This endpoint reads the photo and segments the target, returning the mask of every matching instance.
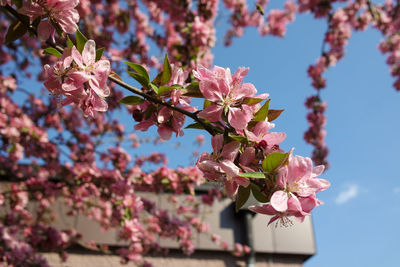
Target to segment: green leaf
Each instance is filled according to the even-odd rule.
[[[284,110],[272,110],[272,109],[268,111],[268,121],[270,122],[278,118]]]
[[[155,107],[153,105],[149,105],[144,114],[146,120],[149,119],[154,112],[155,111]]]
[[[161,80],[162,72],[161,72],[159,73],[158,73],[156,77],[152,80],[152,83],[159,86],[161,84]]]
[[[80,31],[79,28],[76,33],[76,46],[79,52],[82,53],[82,52],[84,48],[84,46],[88,40]]]
[[[75,45],[74,44],[68,35],[67,38],[67,48],[71,48]]]
[[[159,88],[155,85],[151,83],[149,83],[150,87],[154,90],[155,93],[159,95],[160,93],[159,92]]]
[[[43,53],[47,55],[52,55],[58,57],[58,58],[62,56],[62,55],[57,49],[53,48],[47,48],[45,49],[44,49]]]
[[[195,123],[191,124],[185,127],[185,129],[204,129],[204,126],[202,124],[198,123]]]
[[[262,167],[264,172],[269,172],[273,171],[277,169],[284,164],[287,160],[289,156],[289,153],[274,152],[266,156],[262,163]]]
[[[203,109],[205,109],[211,105],[213,103],[209,100],[206,99],[204,100]]]
[[[264,203],[268,202],[267,195],[266,197],[265,193],[261,192],[260,188],[256,185],[252,183],[250,185],[252,193],[252,194],[257,201]]]
[[[144,99],[141,98],[137,96],[129,96],[125,97],[118,102],[126,105],[135,105],[140,104],[144,102]]]
[[[160,86],[158,89],[158,94],[160,95],[168,93],[173,90],[178,89],[184,88],[180,85],[175,84],[177,85],[167,86]]]
[[[249,186],[245,188],[246,187],[239,186],[239,187],[236,199],[236,212],[238,212],[243,206],[247,201],[250,196],[250,188]]]
[[[17,40],[23,36],[28,30],[27,24],[24,23],[20,21],[16,21],[10,25],[7,33],[5,37],[5,44],[7,44],[16,40]]]
[[[193,82],[183,90],[182,89],[183,95],[191,97],[204,98],[204,97],[201,92],[199,88],[199,82]]]
[[[164,63],[163,67],[163,71],[161,77],[161,85],[167,84],[170,80],[172,75],[172,69],[167,55],[165,55]]]
[[[268,99],[266,102],[257,112],[254,117],[253,120],[258,122],[259,121],[263,121],[267,118],[268,114],[269,107],[269,103],[271,99]]]
[[[142,85],[144,88],[149,89],[149,83],[147,79],[146,81],[146,78],[136,73],[128,71],[128,74]]]
[[[163,178],[161,181],[161,182],[163,185],[167,185],[170,184],[170,180],[167,178]]]
[[[149,75],[147,71],[144,67],[140,65],[135,63],[129,62],[126,61],[125,63],[134,70],[137,74],[141,76],[149,83],[150,81]]]
[[[260,172],[249,172],[245,173],[240,173],[238,176],[247,178],[260,179],[266,178],[265,174]]]
[[[104,47],[97,49],[96,52],[96,61],[99,61],[101,58],[105,49]]]
[[[245,99],[244,97],[243,104],[249,105],[253,105],[261,102],[265,99],[259,98],[246,97]]]
[[[233,133],[229,133],[228,136],[232,139],[241,143],[246,143],[248,141],[247,137],[243,136],[234,135]]]

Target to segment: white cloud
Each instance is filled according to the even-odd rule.
[[[338,205],[344,204],[350,200],[356,197],[357,197],[360,192],[360,189],[358,185],[355,184],[347,186],[347,188],[341,192],[340,192],[335,201]]]
[[[396,194],[400,194],[400,187],[395,187],[394,189],[393,187],[393,192]]]

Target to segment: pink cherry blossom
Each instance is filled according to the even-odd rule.
[[[252,119],[253,113],[253,109],[248,105],[242,103],[246,97],[255,97],[257,91],[253,84],[249,83],[242,83],[242,80],[249,70],[245,68],[239,68],[232,76],[229,68],[225,69],[217,66],[214,66],[213,70],[209,70],[200,65],[199,65],[196,71],[193,71],[194,76],[200,81],[199,87],[201,92],[205,98],[212,102],[210,106],[206,108],[198,114],[201,118],[215,122],[222,120],[223,112],[227,117],[229,123],[237,130],[244,130],[248,122]],[[264,99],[269,95],[265,94],[258,97]]]
[[[70,34],[75,33],[78,28],[77,24],[79,20],[79,14],[76,8],[79,3],[79,0],[47,0],[43,1],[24,1],[22,8],[19,9],[19,12],[28,16],[33,20],[40,16],[43,16],[49,18],[47,20],[41,21],[38,27],[38,35],[41,40],[47,40],[50,36],[54,34],[55,29],[53,27],[53,23],[58,25],[62,31]]]
[[[110,95],[110,90],[107,84],[107,80],[111,70],[109,61],[104,59],[96,60],[96,46],[93,40],[87,41],[81,55],[75,46],[70,49],[65,49],[62,57],[56,63],[53,67],[46,65],[44,67],[47,78],[44,84],[49,91],[58,97],[65,97],[59,102],[63,105],[74,103],[83,110],[85,115],[95,117],[95,111],[105,112],[108,108],[108,105],[104,98]]]
[[[212,142],[213,154],[205,153],[201,154],[196,165],[204,174],[208,179],[215,180],[225,177],[224,181],[226,189],[228,196],[233,197],[236,193],[239,185],[246,187],[249,185],[249,181],[247,178],[239,177],[240,169],[234,162],[239,152],[240,143],[235,141],[228,143],[224,145],[224,138],[222,134],[218,134],[220,135],[213,136],[211,140]]]

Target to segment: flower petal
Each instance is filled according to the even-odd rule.
[[[277,191],[271,196],[271,200],[270,200],[272,207],[276,210],[280,212],[283,212],[287,210],[288,208],[288,196],[286,192],[279,190],[281,191]]]

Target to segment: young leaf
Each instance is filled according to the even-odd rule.
[[[284,110],[269,110],[268,113],[268,121],[270,122],[278,118]]]
[[[144,77],[136,73],[128,71],[128,74],[142,85],[144,88],[149,89],[149,84],[148,80]]]
[[[82,53],[82,52],[84,48],[84,46],[88,40],[80,31],[79,28],[76,33],[76,46],[79,52]]]
[[[67,44],[67,48],[71,48],[75,45],[74,44],[68,35],[67,36],[67,42],[66,40]]]
[[[249,140],[244,136],[234,135],[233,133],[229,133],[228,136],[234,140],[242,143],[245,143]]]
[[[16,40],[17,40],[23,36],[28,30],[27,24],[24,23],[20,21],[16,21],[10,25],[7,33],[5,37],[5,44],[7,44]]]
[[[258,122],[259,121],[263,121],[267,118],[268,114],[269,107],[269,103],[271,99],[268,99],[264,105],[259,109],[255,115],[253,120]]]
[[[125,97],[118,102],[126,105],[136,105],[140,104],[144,102],[144,99],[141,98],[137,96],[129,96]]]
[[[256,200],[262,203],[264,203],[268,202],[267,196],[262,192],[261,192],[260,188],[256,185],[252,183],[250,185],[252,193],[252,194]]]
[[[247,188],[240,186],[239,187],[236,199],[236,212],[238,212],[243,206],[247,201],[250,195],[250,186],[246,187]]]
[[[150,87],[152,88],[155,93],[159,95],[160,93],[159,92],[159,88],[155,85],[151,83],[149,83]]]
[[[246,97],[245,99],[244,97],[243,104],[249,105],[253,105],[261,102],[265,99],[260,98]]]
[[[104,47],[97,49],[96,52],[96,61],[99,61],[101,58],[105,49]]]
[[[128,66],[132,68],[137,74],[141,76],[149,83],[150,80],[149,75],[146,69],[142,66],[141,65],[130,62],[125,62]]]
[[[206,99],[204,100],[203,109],[205,109],[211,105],[213,103],[209,100]]]
[[[203,98],[203,96],[199,88],[199,82],[194,82],[189,85],[183,90],[182,89],[183,95],[191,97]]]
[[[240,173],[238,176],[247,178],[260,179],[266,178],[265,174],[260,172],[250,172],[246,173]]]
[[[164,63],[163,68],[163,70],[161,78],[161,85],[167,84],[170,80],[172,75],[172,69],[168,59],[168,57],[169,56],[165,55]]]
[[[262,167],[264,172],[269,172],[273,171],[277,169],[285,163],[289,156],[289,153],[285,153],[275,152],[266,156],[262,163]]]
[[[53,48],[47,48],[45,49],[44,49],[43,53],[48,55],[52,55],[58,57],[58,58],[62,56],[62,55],[57,49]]]
[[[180,85],[174,85],[170,86],[160,86],[158,89],[158,94],[161,95],[165,94],[175,89],[180,89],[183,87]]]
[[[198,123],[195,123],[191,124],[185,127],[185,129],[204,129],[204,126],[202,124]]]

